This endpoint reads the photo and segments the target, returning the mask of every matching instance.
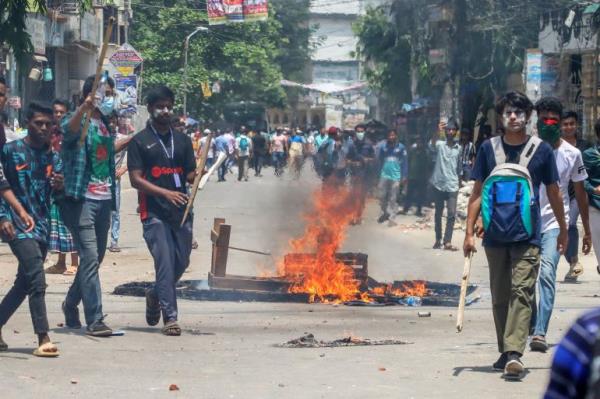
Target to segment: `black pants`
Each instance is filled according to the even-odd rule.
[[[426,198],[427,194],[427,179],[409,179],[408,183],[407,192],[405,198],[404,207],[404,211],[408,211],[411,206],[416,205],[418,213],[421,213],[422,207],[425,203]]]
[[[254,170],[256,175],[260,175],[262,170],[264,158],[264,156],[260,154],[256,153],[255,153],[253,158],[252,161]]]
[[[4,326],[23,302],[28,295],[29,299],[29,306],[35,334],[43,334],[49,332],[45,300],[45,293],[46,287],[45,276],[43,266],[47,251],[47,245],[39,242],[33,239],[19,239],[9,243],[11,250],[17,258],[19,262],[17,276],[13,286],[6,295],[0,304],[0,327]]]
[[[444,204],[446,201],[447,219],[445,231],[443,239],[443,244],[451,244],[455,220],[458,192],[444,192],[433,188],[433,192],[435,205],[435,217],[434,215],[435,226],[436,242],[441,242],[442,236],[442,216],[444,208]]]

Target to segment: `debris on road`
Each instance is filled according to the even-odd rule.
[[[431,312],[420,311],[419,313],[418,311],[418,317],[423,317],[421,318],[427,317],[431,317]]]
[[[307,334],[299,338],[294,339],[282,344],[275,345],[276,347],[285,348],[318,348],[329,347],[334,348],[339,347],[362,346],[402,345],[412,344],[412,343],[399,340],[374,340],[358,338],[353,336],[331,341],[321,341],[316,339],[313,334]]]
[[[169,391],[179,391],[179,387],[175,384],[171,384],[169,387]]]

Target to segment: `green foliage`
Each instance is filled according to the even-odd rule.
[[[38,13],[43,15],[47,13],[47,4],[46,0],[0,0],[0,46],[5,45],[12,49],[19,65],[24,66],[26,57],[34,52],[30,36],[26,29],[26,25],[27,11],[31,12]],[[76,0],[81,10],[87,10],[91,5],[91,0]]]
[[[183,92],[187,90],[188,111],[193,117],[218,118],[227,103],[239,101],[254,101],[267,106],[283,106],[286,101],[285,93],[280,84],[282,77],[294,77],[301,74],[309,54],[308,44],[302,44],[303,37],[308,38],[310,32],[303,22],[307,15],[308,0],[289,3],[284,0],[270,1],[270,18],[266,21],[248,23],[210,26],[208,32],[199,32],[191,39],[188,57],[188,82],[183,82],[183,44],[186,36],[198,26],[207,26],[208,22],[204,2],[148,0],[141,4],[133,3],[135,19],[132,27],[131,42],[144,56],[144,87],[165,84],[177,90],[177,106],[181,105]],[[222,89],[221,93],[215,94],[205,99],[200,88],[201,83],[219,81]]]

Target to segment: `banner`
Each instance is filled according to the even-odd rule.
[[[137,75],[131,75],[129,76],[115,76],[115,87],[118,99],[118,112],[119,116],[125,116],[137,114],[137,101],[138,97],[137,92]]]
[[[207,9],[209,25],[216,25],[228,23],[245,22],[250,22],[264,20],[268,18],[268,0],[207,0]]]

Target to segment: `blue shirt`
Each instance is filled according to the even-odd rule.
[[[229,149],[229,141],[224,135],[220,135],[214,140],[217,152],[222,152],[226,154],[228,153]]]
[[[534,205],[532,208],[532,223],[535,229],[534,233],[529,243],[539,247],[541,243],[541,217],[539,201],[539,192],[540,184],[549,185],[559,182],[559,177],[554,154],[552,147],[547,142],[542,142],[535,152],[529,164],[528,168],[532,181],[534,193]],[[481,146],[476,159],[471,176],[472,180],[483,182],[491,173],[496,165],[494,153],[490,140],[486,140]],[[509,145],[503,142],[504,150],[506,154],[507,162],[514,163],[518,163],[520,154],[526,143],[517,146]],[[504,246],[505,244],[492,241],[484,236],[483,245],[493,247]]]
[[[568,331],[556,349],[551,369],[550,380],[544,398],[548,399],[563,398],[588,398],[598,384],[598,373],[591,373],[592,369],[599,367],[596,363],[600,360],[598,351],[599,347],[598,343],[600,327],[600,309],[596,308],[580,317]]]
[[[382,166],[381,174],[380,177],[384,179],[391,180],[398,182],[407,177],[408,167],[407,151],[405,147],[401,142],[391,147],[387,142],[383,142],[378,149],[378,156]]]
[[[35,226],[32,231],[26,232],[27,228],[9,205],[3,199],[0,203],[0,219],[8,219],[14,224],[17,239],[34,239],[39,242],[48,243],[50,230],[49,221],[52,190],[50,183],[50,178],[53,172],[63,173],[63,166],[61,160],[57,153],[48,148],[36,149],[27,144],[23,138],[6,144],[2,150],[1,157],[6,179],[19,202],[24,208],[35,220]]]

